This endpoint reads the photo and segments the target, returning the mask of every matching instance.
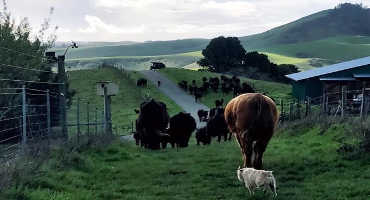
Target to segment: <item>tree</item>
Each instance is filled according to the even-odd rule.
[[[41,26],[41,30],[37,32],[36,36],[32,36],[31,28],[26,18],[25,18],[18,24],[15,23],[7,9],[6,0],[3,0],[3,9],[0,13],[0,79],[20,80],[42,82],[58,82],[56,74],[52,73],[50,64],[47,63],[44,56],[46,50],[52,46],[56,38],[55,34],[47,35],[44,33],[50,28],[49,23],[50,17],[47,18]],[[0,88],[13,88],[10,93],[17,93],[22,92],[15,88],[21,88],[24,83],[27,89],[35,89],[27,92],[35,94],[34,90],[40,90],[44,91],[48,90],[55,93],[59,93],[59,89],[56,85],[22,82],[4,81],[0,81]],[[18,95],[0,95],[0,107],[10,109],[4,109],[0,110],[0,119],[9,118],[20,115],[20,109],[14,111],[11,107],[22,103]],[[46,98],[27,98],[30,105],[37,105],[46,104]],[[11,127],[16,127],[17,119],[8,123],[7,121],[0,123],[0,127],[4,128]],[[54,115],[58,112],[58,99],[54,99],[51,106]],[[75,92],[68,90],[68,84],[66,84],[67,90],[66,98],[69,102]],[[50,16],[54,10],[51,7]],[[7,134],[16,134],[9,131]],[[1,135],[0,139],[7,136]],[[39,121],[45,120],[40,117]],[[40,113],[45,111],[38,110]],[[35,110],[40,108],[32,108]]]
[[[258,53],[259,52],[253,51],[255,52],[250,52],[246,54],[245,63],[245,65],[249,67],[253,67],[257,68],[260,72],[269,73],[271,73],[272,64],[269,60],[267,55]]]
[[[206,68],[207,66],[210,71],[219,72],[224,72],[229,70],[234,67],[242,64],[245,57],[246,52],[242,45],[237,37],[228,37],[226,38],[222,36],[217,38],[212,39],[206,48],[202,52],[204,58],[197,63]]]

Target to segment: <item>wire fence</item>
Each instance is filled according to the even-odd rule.
[[[293,121],[298,119],[302,119],[306,117],[312,116],[345,117],[360,117],[361,119],[365,119],[369,116],[370,108],[370,89],[365,88],[361,90],[343,90],[340,92],[330,92],[318,97],[312,98],[307,97],[303,100],[295,100],[285,101],[282,99],[277,102],[276,103],[279,108],[280,112],[280,122],[289,121]]]

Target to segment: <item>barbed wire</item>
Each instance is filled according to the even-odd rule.
[[[4,66],[9,68],[13,68],[29,71],[37,72],[50,73],[54,73],[50,70],[43,70],[33,69],[27,68],[23,66],[18,66],[6,64],[0,63],[0,66]]]
[[[21,116],[19,116],[17,117],[8,118],[4,119],[0,119],[0,122],[8,121],[18,119],[23,117]]]
[[[0,133],[6,132],[17,129],[22,128],[22,126],[17,126],[19,127],[15,127],[7,129],[1,130]]]
[[[49,58],[49,57],[41,55],[41,56],[34,55],[27,53],[17,50],[12,49],[5,47],[0,47],[0,48],[5,50],[8,51],[9,51],[23,55],[24,55],[35,58],[43,58],[49,60],[53,60]]]
[[[46,82],[34,81],[24,80],[20,80],[4,79],[0,79],[0,81],[4,81],[17,82],[32,83],[44,84],[55,85],[64,85],[64,83],[60,83]]]
[[[3,143],[16,138],[22,136],[20,135],[16,135],[11,137],[0,141],[0,143]]]
[[[12,106],[0,107],[0,109],[8,109],[13,108],[22,107],[22,105],[18,105],[16,106]]]
[[[18,95],[23,93],[0,93],[0,95]]]

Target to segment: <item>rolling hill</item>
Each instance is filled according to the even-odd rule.
[[[269,53],[275,62],[280,64],[293,59],[304,58],[297,63],[287,63],[292,64],[297,64],[299,68],[303,70],[328,64],[364,57],[370,55],[370,15],[370,9],[364,8],[359,5],[353,4],[342,4],[333,9],[325,10],[302,18],[298,20],[270,30],[263,33],[239,38],[247,51],[257,51]],[[159,61],[163,62],[170,67],[175,67],[194,66],[194,62],[198,60],[201,55],[199,51],[205,48],[210,40],[208,39],[187,39],[183,40],[161,41],[138,43],[131,44],[126,42],[124,44],[114,43],[92,43],[93,45],[71,50],[67,55],[67,59],[71,67],[84,67],[104,63],[117,64],[132,69],[139,69],[148,68],[151,61]],[[59,53],[63,51],[62,49],[56,49]]]

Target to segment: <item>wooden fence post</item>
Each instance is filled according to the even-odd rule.
[[[50,101],[50,97],[49,90],[47,90],[46,101],[47,99],[47,129],[48,139],[50,138],[51,134],[51,116]]]
[[[87,135],[90,136],[90,108],[89,104],[91,103],[87,102],[87,109],[86,107],[87,111]]]
[[[365,93],[365,89],[363,85],[362,90],[362,98],[361,103],[360,114],[360,118],[363,119],[363,115],[364,105],[365,94],[363,93]]]
[[[341,118],[345,117],[344,116],[344,105],[345,107],[344,102],[344,87],[342,87],[341,95],[342,93],[341,98]]]
[[[292,117],[293,103],[290,103],[289,114],[289,121],[292,121],[293,120]]]
[[[301,117],[301,108],[300,110],[301,106],[300,103],[301,103],[299,99],[297,102],[297,117],[295,118],[300,119]]]
[[[112,130],[111,113],[111,98],[108,94],[107,87],[104,87],[104,129],[106,134],[112,134]]]
[[[95,111],[95,135],[99,134],[98,133],[98,109],[96,106]]]
[[[77,142],[79,145],[80,133],[80,98],[77,98],[77,120],[76,118],[77,122],[76,120],[77,124]]]
[[[26,87],[27,86],[23,85],[22,90],[22,146],[24,149],[27,142],[27,110],[26,93]]]
[[[284,104],[283,99],[280,100],[281,108],[281,112],[280,117],[281,115],[281,121],[284,121],[284,116],[285,118],[284,113],[284,107],[283,102]]]
[[[105,129],[104,130],[105,126],[105,116],[104,109],[101,113],[101,128],[103,133]]]

